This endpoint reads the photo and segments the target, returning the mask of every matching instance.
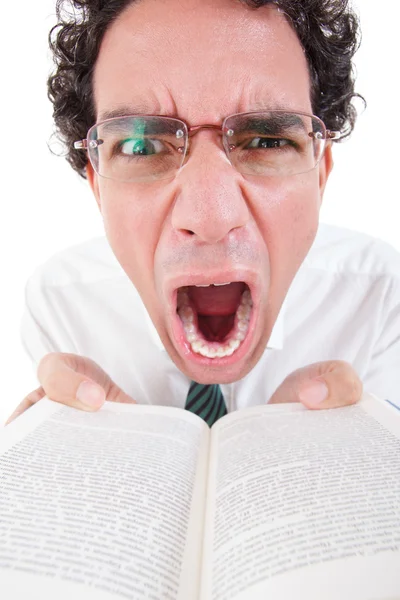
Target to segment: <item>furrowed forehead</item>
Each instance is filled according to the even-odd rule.
[[[190,123],[211,122],[229,114],[268,108],[273,109],[281,108],[306,112],[310,111],[310,85],[306,60],[296,35],[284,16],[271,6],[253,10],[232,0],[214,0],[213,3],[190,0],[183,8],[180,0],[146,0],[128,7],[110,27],[104,38],[95,68],[94,89],[98,120],[126,114],[161,114],[171,116],[179,116]]]

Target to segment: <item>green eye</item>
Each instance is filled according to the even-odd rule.
[[[163,144],[158,140],[154,140],[143,138],[135,138],[131,139],[127,139],[120,143],[120,150],[122,154],[130,156],[147,156],[151,155],[158,154],[163,151]]]

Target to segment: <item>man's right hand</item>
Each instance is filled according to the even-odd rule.
[[[6,425],[45,396],[57,402],[86,411],[93,411],[99,409],[103,404],[105,400],[126,403],[136,403],[133,399],[122,391],[101,368],[91,359],[72,354],[62,353],[50,353],[43,357],[39,365],[37,374],[41,386],[26,396],[9,418]]]

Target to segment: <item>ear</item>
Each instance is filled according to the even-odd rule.
[[[320,199],[322,205],[323,196],[325,189],[326,184],[333,167],[332,147],[332,143],[328,143],[325,149],[324,154],[320,162],[319,167],[319,179]]]
[[[100,194],[98,183],[98,177],[93,168],[90,162],[89,161],[86,167],[86,173],[87,179],[94,195],[99,209],[101,213],[101,209]]]

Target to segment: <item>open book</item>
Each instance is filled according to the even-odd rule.
[[[388,403],[366,394],[358,405],[323,411],[309,411],[297,404],[265,405],[229,414],[210,428],[198,417],[181,409],[108,403],[97,413],[86,413],[43,399],[0,432],[0,598],[6,600],[267,600],[400,600],[400,412]]]

